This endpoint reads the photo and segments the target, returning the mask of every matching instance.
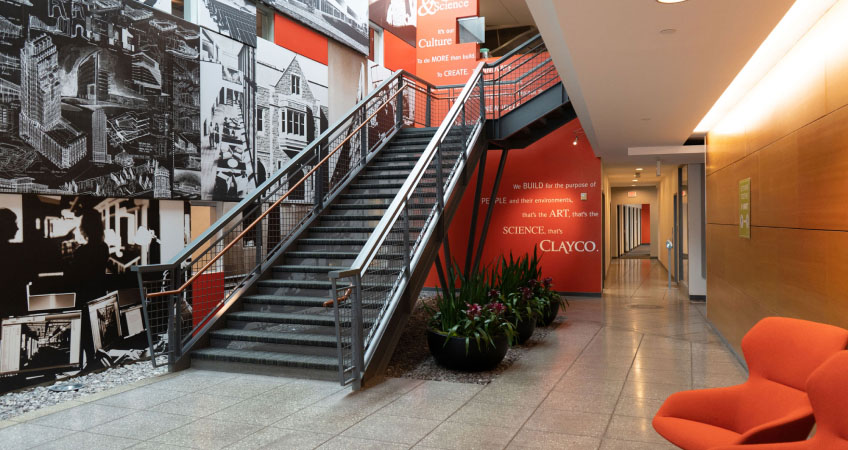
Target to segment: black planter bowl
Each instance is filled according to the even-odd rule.
[[[470,342],[466,353],[466,337],[451,337],[446,339],[446,335],[428,328],[427,335],[428,345],[431,353],[439,364],[451,369],[471,372],[489,370],[494,369],[504,358],[509,347],[507,337],[503,335],[493,336],[494,347],[489,343],[481,342],[479,347],[473,338]]]
[[[523,344],[532,337],[536,327],[537,320],[534,318],[530,319],[525,319],[518,322],[515,327],[516,337],[516,343],[520,345]]]
[[[560,309],[560,302],[555,302],[549,306],[548,313],[544,315],[541,320],[540,325],[546,327],[552,324],[556,318]]]

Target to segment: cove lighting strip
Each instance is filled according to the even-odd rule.
[[[741,70],[694,130],[695,133],[705,133],[709,131],[763,78],[823,16],[838,0],[796,0],[784,16]]]

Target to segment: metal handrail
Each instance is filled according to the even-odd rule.
[[[350,330],[343,341],[341,332],[342,326],[339,302],[330,302],[335,310],[340,379],[342,383],[353,382],[357,387],[365,370],[374,355],[379,341],[402,297],[404,283],[409,283],[412,269],[420,263],[423,253],[418,244],[426,241],[434,234],[436,222],[459,179],[456,175],[468,159],[473,145],[481,134],[487,116],[485,99],[491,95],[501,96],[501,84],[518,96],[521,90],[542,80],[543,86],[547,85],[546,76],[553,71],[551,58],[544,54],[546,47],[538,35],[490,64],[481,62],[475,69],[433,136],[350,267],[330,272],[331,297],[335,298],[340,288],[344,290],[350,312]],[[367,337],[363,317],[363,279],[374,276],[370,270],[390,236],[399,230],[403,235],[403,263],[393,280],[386,280],[387,290],[369,301],[379,300],[380,312],[369,320]],[[435,161],[437,198],[414,245],[409,241],[415,237],[409,235],[409,209],[423,179]],[[442,180],[442,148],[448,135],[455,131],[463,133],[462,152],[446,179]],[[479,89],[480,111],[472,110],[472,117],[466,117],[470,98],[475,89]],[[339,287],[337,281],[342,278],[352,278],[350,286]],[[532,67],[514,77],[509,76],[532,62]],[[496,69],[507,60],[511,66],[502,73]],[[525,52],[527,58],[510,59],[520,52]],[[438,89],[454,89],[460,86],[438,86]],[[515,105],[524,100],[515,98],[511,104]],[[460,119],[462,124],[457,130],[456,126]]]
[[[458,118],[458,113],[473,89],[479,81],[480,75],[485,64],[481,62],[474,71],[468,83],[466,84],[417,162],[404,183],[367,241],[363,249],[351,265],[349,269],[331,272],[330,278],[342,278],[363,272],[371,262],[380,246],[386,238],[389,231],[400,215],[403,203],[409,201],[409,195],[424,176],[428,165],[435,155],[437,147],[442,143],[451,124]]]
[[[404,86],[389,98],[357,127],[347,135],[343,141],[339,144],[277,200],[261,214],[237,236],[200,269],[195,272],[186,282],[177,289],[152,293],[148,293],[146,297],[156,297],[168,295],[175,295],[184,292],[197,278],[203,274],[233,247],[236,243],[240,241],[249,233],[269,214],[284,201],[311,176],[318,170],[340,149],[364,126],[380,111],[399,95],[403,92]]]
[[[291,168],[308,157],[310,152],[340,129],[350,119],[356,114],[387,86],[401,77],[409,74],[403,71],[398,71],[391,77],[379,84],[371,93],[356,104],[337,122],[337,126],[327,129],[294,156],[281,168],[277,170],[275,176],[270,177],[208,228],[178,253],[167,263],[146,265],[132,268],[138,270],[143,268],[152,269],[164,269],[177,266],[203,247],[211,238],[225,227],[234,217],[242,212],[248,207],[256,203],[270,186],[281,181],[283,175],[288,173]]]

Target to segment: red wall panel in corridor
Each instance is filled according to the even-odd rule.
[[[641,215],[641,244],[649,244],[651,240],[650,236],[651,234],[650,211],[650,204],[642,204]]]
[[[580,139],[577,146],[571,145],[576,131],[580,129],[579,121],[573,120],[525,149],[510,150],[497,197],[482,259],[483,264],[489,264],[510,251],[517,255],[533,251],[534,245],[539,247],[544,275],[553,277],[556,290],[567,292],[597,293],[601,291],[602,243],[600,163],[586,139]],[[476,179],[476,173],[465,190],[461,204],[450,225],[449,234],[452,256],[463,267],[470,226]],[[482,195],[475,238],[479,236],[496,174],[501,151],[488,151]],[[435,271],[431,271],[427,286],[439,285]]]

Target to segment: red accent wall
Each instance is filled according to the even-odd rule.
[[[328,64],[328,39],[324,36],[280,14],[275,14],[274,33],[274,42],[282,47],[326,65]]]
[[[488,264],[511,251],[516,255],[533,251],[534,245],[541,248],[543,275],[553,277],[557,291],[596,293],[601,292],[602,231],[601,214],[601,164],[586,139],[580,140],[577,146],[572,145],[573,138],[580,125],[578,120],[574,120],[525,149],[510,150],[495,206],[483,255],[482,262]],[[450,246],[453,258],[464,267],[476,182],[476,174],[471,179],[449,229]],[[489,196],[495,179],[501,151],[488,151],[482,196],[475,239],[481,233]],[[427,286],[439,286],[438,277],[433,269],[427,281]],[[587,199],[581,201],[581,193],[586,193]],[[584,187],[567,187],[579,183]],[[544,234],[526,234],[540,231]]]
[[[650,236],[651,232],[650,213],[650,204],[642,204],[641,215],[641,244],[649,244],[651,240]]]
[[[416,74],[416,48],[410,45],[401,39],[389,32],[384,30],[383,34],[384,46],[384,66],[390,70],[395,71],[403,69],[413,74]]]

